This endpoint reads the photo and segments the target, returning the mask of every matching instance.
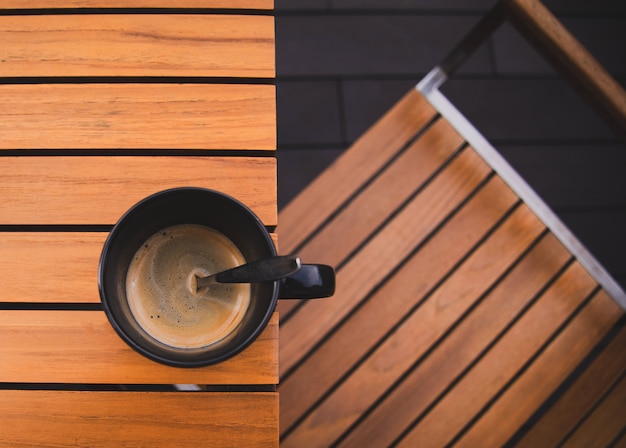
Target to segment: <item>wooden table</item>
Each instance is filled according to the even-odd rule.
[[[157,191],[182,185],[218,189],[246,203],[273,232],[277,218],[276,205],[274,25],[272,0],[189,0],[170,3],[158,0],[90,1],[67,0],[41,1],[6,0],[0,9],[0,246],[0,444],[72,446],[223,446],[273,446],[278,444],[278,321],[276,315],[258,340],[237,357],[215,366],[191,369],[174,368],[155,363],[134,352],[115,333],[102,310],[97,285],[98,261],[107,233],[124,212],[136,202]],[[199,392],[180,391],[171,384],[204,384]]]

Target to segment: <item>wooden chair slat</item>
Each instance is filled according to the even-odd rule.
[[[552,336],[592,291],[596,285],[593,281],[578,264],[574,264],[550,287],[537,303],[535,303],[481,359],[419,422],[402,441],[403,446],[415,446],[425,439],[436,445],[450,442],[515,376],[529,360]]]
[[[318,348],[306,357],[293,374],[282,378],[279,388],[282,394],[281,421],[285,430],[291,427],[297,419],[334,385],[344,375],[380,340],[453,269],[456,264],[472,250],[475,245],[514,204],[516,198],[502,183],[498,178],[494,178],[480,191],[443,227],[403,265],[401,269],[378,290],[330,337]],[[302,378],[316,378],[307,384]]]
[[[0,285],[2,285],[2,296],[0,302],[41,303],[99,303],[100,299],[97,284],[97,270],[102,249],[108,233],[104,232],[0,232]],[[277,234],[271,234],[273,241],[277,243]]]
[[[278,446],[277,421],[278,394],[273,392],[238,393],[136,392],[0,390],[0,418],[3,423],[0,429],[1,441],[8,446],[88,446],[99,447],[122,446],[166,446],[189,447],[206,446],[208,442],[213,446]]]
[[[114,224],[134,204],[153,193],[169,188],[191,186],[217,189],[238,199],[252,209],[266,225],[276,225],[276,205],[274,200],[276,188],[276,160],[272,157],[195,157],[90,156],[86,157],[58,156],[6,156],[0,165],[0,176],[3,180],[0,205],[0,224],[6,225],[41,224]]]
[[[575,316],[571,322],[523,373],[469,430],[459,441],[459,446],[472,447],[479,443],[493,446],[506,443],[515,433],[521,425],[529,419],[537,408],[548,399],[551,394],[567,377],[570,373],[589,353],[621,316],[623,312],[616,303],[601,291]],[[626,417],[618,409],[624,410],[626,386],[622,392],[612,395],[612,400],[618,399],[611,411],[621,414],[617,421],[620,426],[613,434],[614,437],[626,421]],[[584,431],[592,434],[596,431]],[[598,441],[594,436],[594,443]]]
[[[0,357],[4,366],[0,370],[0,382],[20,383],[153,384],[276,384],[278,380],[278,316],[275,314],[266,329],[253,344],[237,356],[216,365],[191,369],[171,367],[159,364],[135,352],[118,336],[102,311],[50,310],[0,310]]]
[[[396,106],[383,117],[372,127],[348,150],[299,195],[300,200],[290,203],[281,213],[281,225],[289,230],[281,240],[281,245],[284,252],[289,253],[293,251],[318,228],[381,168],[436,116],[435,111],[417,91],[410,91],[400,100]]]
[[[462,142],[461,137],[445,121],[440,120],[426,130],[424,134],[393,160],[387,168],[352,201],[344,207],[338,215],[330,218],[316,234],[312,244],[305,244],[297,251],[304,261],[309,260],[334,266],[338,266],[354,251],[405,202],[430,180],[442,166],[446,164],[459,148]],[[282,301],[278,309],[282,316],[288,317],[294,308],[298,305],[298,301]],[[283,219],[281,214],[281,224],[288,224]],[[339,239],[342,244],[336,244]]]
[[[0,101],[4,105],[0,112],[0,149],[158,149],[275,150],[275,87],[268,85],[168,84],[149,84],[70,84],[0,85]]]
[[[343,383],[282,442],[287,446],[300,446],[307,440],[316,440],[318,445],[325,445],[337,439],[372,405],[380,398],[383,392],[393,386],[430,347],[473,305],[542,232],[544,227],[527,208],[521,207],[516,210],[440,287],[393,331],[352,374],[349,381]],[[379,306],[385,306],[384,299],[379,301]],[[415,273],[416,278],[421,274]]]
[[[311,301],[300,308],[280,330],[285,340],[281,345],[281,373],[288,372],[297,362],[301,355],[320,341],[326,331],[330,330],[346,316],[352,308],[358,305],[376,285],[384,279],[389,271],[411,253],[420,242],[436,229],[439,221],[448,215],[477,188],[489,173],[487,166],[470,148],[466,148],[444,171],[437,176],[419,196],[400,210],[397,216],[367,243],[337,274],[337,288],[332,301]]]
[[[422,188],[453,156],[462,143],[462,138],[444,121],[438,121],[420,138],[403,153],[382,173],[377,177],[355,199],[342,209],[340,214],[329,221],[315,237],[315,244],[306,244],[299,253],[304,257],[337,266],[380,226],[399,208]],[[335,244],[340,237],[342,245]],[[429,147],[437,150],[428,151]]]
[[[599,354],[592,364],[558,400],[535,425],[530,428],[528,432],[520,441],[518,446],[527,448],[536,447],[538,443],[555,446],[565,439],[587,415],[598,402],[600,397],[604,396],[626,371],[626,327],[623,327],[616,337],[611,341],[604,351]]]
[[[247,15],[175,14],[70,14],[66,15],[40,15],[0,16],[0,41],[4,42],[0,52],[3,61],[0,71],[0,77],[108,77],[113,76],[136,77],[153,76],[274,78],[274,19],[270,16]]]
[[[567,447],[596,446],[614,446],[613,443],[617,439],[623,438],[626,425],[626,413],[624,412],[626,400],[626,378],[622,377],[620,382],[611,391],[591,414],[573,434],[562,446]]]
[[[377,446],[388,446],[398,437],[443,394],[447,388],[478,360],[489,346],[532,301],[570,259],[570,254],[551,234],[547,234],[538,243],[453,330],[450,335],[441,341],[382,402],[372,410],[362,422],[347,435],[341,446],[362,446],[367,441]],[[386,431],[379,431],[383,426]]]

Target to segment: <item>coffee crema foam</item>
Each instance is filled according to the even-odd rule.
[[[148,238],[134,256],[129,266],[126,281],[126,294],[130,309],[137,323],[153,338],[171,347],[189,349],[205,347],[219,342],[231,333],[241,322],[249,305],[251,288],[249,284],[214,284],[196,291],[195,275],[206,276],[244,264],[245,260],[238,248],[227,238],[219,232],[203,226],[192,224],[183,224],[164,229]]]

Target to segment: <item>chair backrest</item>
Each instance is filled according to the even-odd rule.
[[[533,2],[503,2],[456,51],[420,85],[425,91],[411,90],[334,163],[287,206],[280,216],[281,250],[331,264],[337,268],[337,293],[331,300],[280,304],[281,442],[284,446],[500,446],[509,444],[553,446],[565,442],[580,446],[624,443],[626,379],[624,292],[579,245],[538,197],[491,152],[492,148],[436,89],[471,47],[507,15],[513,4],[535,6]]]

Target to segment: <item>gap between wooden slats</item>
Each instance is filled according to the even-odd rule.
[[[435,117],[436,113],[420,93],[412,89],[398,103],[395,107],[378,121],[348,150],[304,190],[299,195],[297,200],[291,202],[281,213],[281,225],[286,229],[281,232],[281,246],[284,253],[298,252],[301,245],[358,190],[365,184],[426,125]]]
[[[482,239],[515,203],[516,197],[511,193],[506,194],[507,189],[499,178],[493,178],[490,182],[453,215],[436,233],[416,248],[383,285],[372,292],[363,306],[350,315],[340,328],[323,342],[320,347],[306,358],[291,375],[282,377],[280,387],[282,399],[285,405],[281,409],[281,426],[285,433],[319,400],[345,375],[355,368],[359,361],[383,340],[388,332],[396,326],[398,322],[454,270],[455,266],[473,251],[477,242]],[[307,379],[316,377],[314,382]]]
[[[0,170],[3,186],[0,196],[0,224],[6,225],[39,224],[79,224],[114,224],[133,205],[145,197],[158,191],[174,187],[191,186],[217,189],[240,200],[254,211],[266,225],[271,226],[276,224],[276,159],[271,157],[135,157],[131,156],[109,157],[17,157],[9,156],[1,159]]]
[[[69,15],[38,15],[0,16],[0,39],[2,43],[0,77],[34,77],[167,76],[270,78],[275,77],[274,44],[274,18],[269,16],[192,14],[73,14]]]
[[[303,259],[328,264],[340,270],[352,253],[358,250],[379,228],[385,224],[404,203],[411,200],[438,172],[446,167],[457,153],[463,142],[461,138],[445,120],[438,120],[425,129],[423,134],[400,151],[388,165],[360,191],[359,195],[355,197],[329,218],[316,232],[315,236],[302,245],[297,252]],[[298,305],[298,301],[280,302],[281,323],[285,324]]]
[[[108,236],[108,232],[0,232],[0,304],[0,309],[3,303],[21,303],[25,305],[36,303],[65,304],[100,303],[97,274],[99,261],[105,240]],[[271,234],[275,245],[277,242],[277,234]]]
[[[580,307],[597,286],[588,274],[575,262],[569,266],[532,305],[513,321],[511,326],[497,338],[463,376],[450,385],[449,389],[428,409],[428,413],[417,416],[413,423],[402,437],[401,445],[408,446],[423,443],[427,446],[435,446],[448,443],[455,439],[503,393],[549,341]]]
[[[489,168],[471,148],[467,148],[411,202],[398,212],[394,219],[388,224],[363,247],[356,256],[337,273],[337,288],[333,300],[323,301],[310,301],[299,308],[297,313],[280,329],[283,339],[281,343],[281,374],[285,375],[299,362],[300,358],[319,343],[326,333],[334,327],[378,285],[398,263],[411,253],[414,248],[436,228],[439,224],[459,203],[463,202],[490,173]]]
[[[626,435],[626,415],[624,411],[626,402],[626,375],[622,374],[621,378],[608,392],[593,411],[581,424],[564,442],[561,446],[566,447],[597,446],[611,446]]]
[[[271,85],[171,84],[42,84],[0,85],[0,102],[4,105],[0,110],[0,149],[195,149],[276,150],[276,138],[275,87]]]
[[[277,428],[278,393],[179,393],[121,392],[20,391],[0,390],[0,440],[8,446],[42,445],[51,446],[164,446],[191,447],[206,446],[209,441],[212,446],[276,446],[278,441]]]
[[[40,9],[42,10],[56,8],[146,8],[215,8],[238,9],[254,9],[269,10],[273,9],[274,4],[274,0],[178,0],[175,2],[163,0],[3,0],[0,4],[0,11],[3,9]]]
[[[316,444],[326,445],[335,441],[371,406],[404,375],[419,358],[448,331],[449,327],[470,308],[527,249],[543,231],[544,227],[524,205],[514,211],[441,286],[406,319],[392,333],[346,381],[301,423],[284,441],[286,446],[300,446],[306,441],[316,440]],[[382,300],[379,306],[385,306]]]
[[[591,414],[601,401],[603,397],[611,395],[613,389],[626,372],[626,327],[623,322],[618,332],[603,349],[592,362],[557,399],[549,408],[530,424],[530,428],[523,432],[515,446],[532,448],[542,444],[552,446],[559,445],[580,426],[587,416]]]
[[[373,405],[344,435],[341,446],[358,446],[368,439],[376,444],[389,445],[409,426],[416,417],[423,413],[460,377],[475,363],[498,335],[505,330],[512,320],[540,295],[569,260],[569,254],[551,234],[545,234],[521,256],[484,296],[462,317],[451,328],[415,365],[410,373],[386,396]]]
[[[15,383],[142,384],[278,384],[278,314],[274,314],[268,326],[254,343],[237,356],[216,365],[191,369],[174,368],[154,362],[137,353],[118,337],[103,311],[19,310],[0,310],[0,357],[2,364],[0,371],[0,382]]]
[[[530,415],[569,374],[595,346],[622,315],[621,308],[601,290],[593,296],[572,319],[537,356],[532,363],[515,381],[479,418],[458,441],[459,446],[474,447],[478,442],[493,446],[506,442]],[[601,432],[592,430],[585,434],[600,445],[605,445],[599,438]],[[625,387],[622,393],[616,394],[623,409]],[[619,418],[612,420],[622,426],[625,420],[621,412]],[[603,424],[610,427],[609,418]],[[620,430],[620,426],[613,436]]]

